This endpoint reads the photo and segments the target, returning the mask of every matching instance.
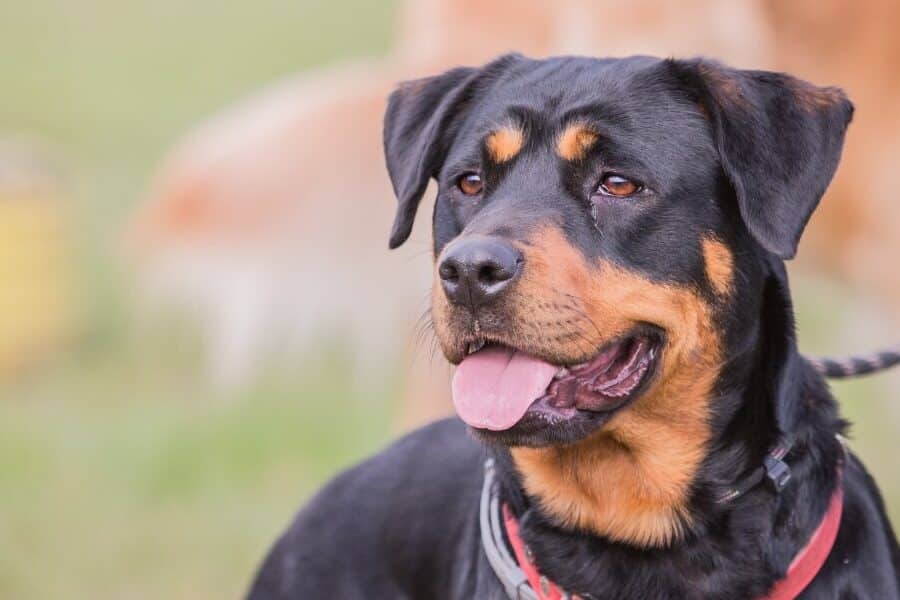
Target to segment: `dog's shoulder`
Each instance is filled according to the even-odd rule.
[[[813,598],[817,592],[823,594],[833,590],[842,590],[841,597],[900,598],[900,552],[878,487],[857,456],[849,452],[843,475],[844,502],[841,527],[830,555],[819,577],[810,585],[808,592]],[[893,578],[884,574],[895,573]]]
[[[484,451],[467,433],[458,419],[447,419],[424,427],[402,437],[374,456],[338,475],[309,501],[276,543],[265,560],[251,589],[250,598],[303,597],[305,591],[321,596],[324,589],[332,591],[324,596],[347,598],[364,597],[373,593],[402,597],[402,589],[417,583],[403,579],[416,576],[409,572],[408,565],[434,562],[432,568],[424,568],[434,579],[443,555],[459,552],[459,545],[471,546],[476,539],[474,523],[482,478],[481,462]]]

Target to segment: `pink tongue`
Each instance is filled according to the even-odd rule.
[[[473,427],[498,431],[509,429],[519,421],[533,402],[543,395],[559,367],[505,347],[491,346],[468,356],[458,366],[452,381],[452,394],[457,413],[463,421]]]

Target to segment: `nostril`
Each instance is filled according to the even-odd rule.
[[[484,264],[479,268],[477,276],[479,282],[486,284],[490,284],[502,279],[500,275],[500,270],[497,265],[491,264]]]
[[[459,271],[457,266],[454,261],[444,261],[439,267],[439,276],[443,281],[454,282],[458,281],[459,277]]]

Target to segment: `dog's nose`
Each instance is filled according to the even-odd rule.
[[[454,303],[476,306],[493,301],[507,289],[519,272],[523,261],[521,253],[509,243],[497,237],[473,236],[456,241],[446,250],[438,268],[442,286],[449,300]]]

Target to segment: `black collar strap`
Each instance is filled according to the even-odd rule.
[[[792,441],[786,438],[781,438],[769,451],[764,459],[763,464],[729,488],[718,497],[716,501],[721,504],[730,502],[740,497],[763,481],[768,481],[771,487],[776,493],[780,493],[791,479],[791,471],[784,459],[790,451],[793,445]]]

